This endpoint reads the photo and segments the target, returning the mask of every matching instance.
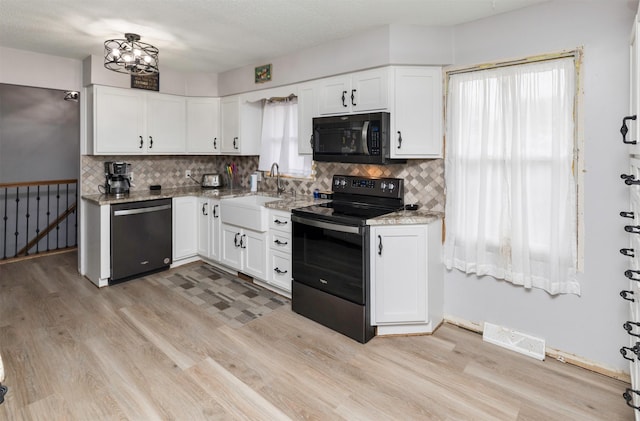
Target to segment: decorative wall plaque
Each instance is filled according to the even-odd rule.
[[[263,83],[269,81],[271,81],[271,77],[272,65],[270,64],[266,64],[268,65],[259,66],[255,68],[255,83]]]
[[[131,75],[131,88],[144,89],[144,90],[159,91],[159,73],[149,75]]]

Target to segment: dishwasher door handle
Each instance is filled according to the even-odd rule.
[[[136,208],[132,209],[118,210],[113,212],[113,216],[121,216],[139,214],[154,212],[165,210],[170,210],[172,205],[162,205],[160,206],[149,207],[143,208]]]

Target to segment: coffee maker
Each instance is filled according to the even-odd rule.
[[[131,185],[130,181],[131,171],[131,164],[123,162],[113,162],[109,161],[104,163],[105,169],[105,192],[109,195],[114,195],[117,197],[121,197],[126,195],[129,193]]]

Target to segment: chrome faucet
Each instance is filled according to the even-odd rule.
[[[270,172],[272,177],[274,173],[274,169],[275,167],[276,181],[276,186],[277,194],[279,195],[285,191],[284,187],[281,186],[280,180],[279,165],[275,162],[274,162],[271,167],[271,168]]]

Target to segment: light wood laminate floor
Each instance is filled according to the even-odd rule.
[[[289,419],[338,420],[633,420],[633,412],[620,397],[627,384],[586,370],[548,359],[544,363],[483,342],[481,336],[447,324],[431,336],[375,338],[364,346],[292,312],[288,304],[239,328],[230,327],[159,283],[157,274],[100,290],[76,273],[76,252],[0,265],[0,350],[4,363],[9,392],[0,408],[0,420],[193,420],[214,419],[285,420]]]

